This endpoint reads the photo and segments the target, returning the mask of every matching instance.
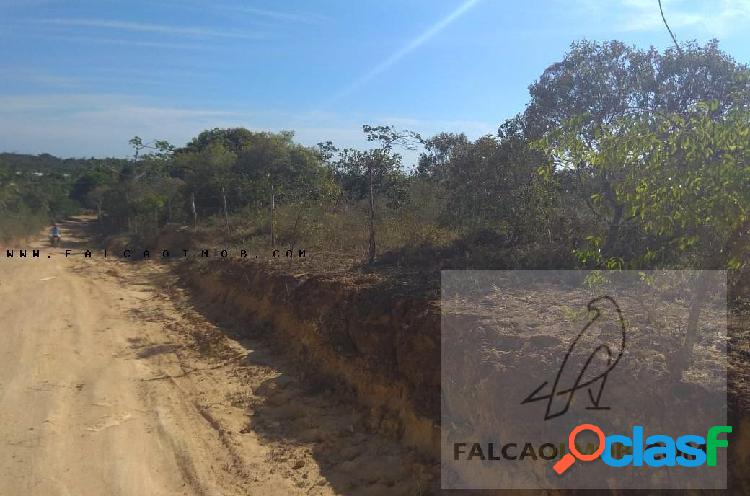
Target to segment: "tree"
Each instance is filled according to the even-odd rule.
[[[144,149],[144,144],[142,138],[135,136],[127,142],[133,147],[134,151],[134,161],[137,162],[139,158],[140,151]]]
[[[166,192],[155,190],[155,185],[168,176],[175,146],[164,140],[153,140],[146,143],[139,135],[129,139],[129,144],[134,148],[133,160],[117,169],[111,166],[110,169],[118,175],[118,181],[107,190],[100,191],[88,199],[98,202],[98,208],[106,203],[113,221],[117,226],[125,219],[129,231],[139,232],[141,226],[153,220],[154,226],[158,227],[161,209],[165,206]],[[148,184],[144,184],[147,177],[149,179]],[[148,153],[142,154],[145,149]]]
[[[271,243],[275,244],[276,238],[274,210],[280,205],[313,201],[329,194],[331,178],[318,151],[295,143],[293,131],[284,131],[277,133],[252,131],[242,128],[220,129],[216,128],[201,133],[183,148],[175,152],[174,176],[184,179],[189,194],[194,195],[196,207],[203,211],[211,211],[223,214],[225,226],[229,230],[229,209],[245,208],[271,210]]]
[[[70,193],[70,197],[89,207],[94,206],[87,201],[89,194],[92,190],[105,188],[115,183],[119,174],[119,170],[109,165],[99,164],[92,168],[82,172],[76,179]]]
[[[466,135],[462,133],[458,134],[450,133],[441,133],[428,139],[424,143],[425,151],[420,155],[416,171],[416,175],[420,177],[426,177],[439,180],[444,180],[453,158],[462,149],[469,145],[469,141]]]
[[[204,131],[190,141],[181,151],[188,153],[197,153],[202,151],[214,144],[219,144],[226,150],[233,153],[238,154],[253,144],[257,139],[259,134],[244,128],[212,128],[214,129]]]
[[[626,255],[625,248],[618,243],[622,229],[635,217],[629,216],[623,198],[623,183],[633,158],[627,146],[623,146],[622,128],[616,124],[609,124],[602,126],[593,139],[588,139],[581,131],[588,121],[586,116],[568,120],[541,140],[542,148],[549,152],[550,160],[547,165],[546,178],[554,177],[554,171],[571,170],[575,180],[575,187],[580,191],[584,204],[593,215],[594,220],[604,225],[604,235],[594,231],[588,238],[590,245],[587,249],[579,250],[579,256],[583,262],[594,261],[598,264],[606,264],[610,267],[618,266]]]
[[[542,233],[549,235],[548,222],[545,217],[549,218],[548,206],[553,198],[552,191],[540,179],[537,172],[544,159],[544,155],[533,149],[524,135],[517,119],[511,119],[502,125],[497,136],[488,135],[471,142],[464,134],[439,134],[425,142],[425,152],[421,154],[416,174],[422,178],[427,178],[434,182],[435,192],[445,196],[444,209],[441,217],[447,224],[468,231],[492,230],[503,235],[511,242],[529,241]]]
[[[7,166],[0,162],[0,209],[3,214],[0,218],[0,240],[7,241],[19,236],[26,236],[34,233],[43,225],[52,220],[76,213],[81,207],[68,196],[73,182],[68,172],[62,173],[52,170],[41,172],[23,167],[14,167],[12,158]]]
[[[233,182],[232,167],[236,164],[237,157],[235,153],[226,149],[222,142],[215,141],[194,152],[177,151],[173,166],[173,175],[182,180],[186,193],[185,200],[191,202],[195,199],[196,207],[211,208],[216,210],[223,209],[225,216],[225,222],[228,226],[226,207],[225,202],[226,190]],[[192,211],[192,205],[185,205]]]
[[[635,260],[646,266],[656,261],[673,266],[706,269],[741,269],[747,262],[746,255],[750,232],[750,112],[744,106],[728,109],[717,117],[718,102],[699,104],[688,116],[678,113],[648,115],[624,118],[611,128],[599,139],[600,147],[591,163],[623,163],[617,194],[630,217],[637,219],[645,233],[658,237],[663,242],[655,248],[646,246]],[[683,346],[674,354],[671,369],[678,375],[689,366],[697,336],[699,316],[706,297],[713,283],[710,272],[702,271],[694,282],[694,289]]]
[[[620,183],[627,173],[624,154],[627,150],[611,147],[607,153],[603,152],[602,139],[615,139],[622,118],[675,113],[684,115],[703,101],[716,101],[709,114],[716,119],[735,106],[750,104],[750,71],[720,50],[715,40],[702,47],[694,43],[682,45],[681,52],[673,48],[661,53],[654,49],[640,50],[615,41],[605,43],[575,42],[564,59],[548,68],[530,88],[531,100],[523,116],[524,134],[530,138],[542,139],[543,146],[552,152],[557,170],[568,169],[575,170],[578,184],[593,215],[604,227],[604,235],[594,234],[591,239],[601,240],[596,248],[605,260],[623,258],[622,233],[624,228],[629,227],[625,204],[620,194]]]
[[[103,205],[109,189],[105,186],[99,185],[87,191],[85,199],[87,203],[95,206],[97,213],[97,220],[101,222],[103,215]]]
[[[688,257],[689,264],[702,268],[724,268],[739,269],[745,262],[742,258],[750,224],[750,119],[750,112],[742,107],[730,110],[719,118],[714,117],[717,103],[707,103],[699,106],[696,112],[686,117],[679,114],[668,114],[634,120],[627,124],[622,135],[623,145],[629,147],[634,165],[629,170],[622,193],[631,213],[639,218],[645,230],[668,238],[671,243],[663,248],[682,257]],[[647,259],[654,259],[658,253],[648,252],[643,255]]]
[[[366,155],[365,166],[367,170],[369,207],[368,263],[372,264],[375,259],[376,251],[375,228],[375,175],[385,176],[393,170],[400,170],[401,164],[401,156],[393,153],[393,147],[398,146],[410,150],[416,149],[417,144],[422,142],[421,136],[413,131],[399,130],[391,126],[373,126],[365,124],[363,130],[369,142],[379,142],[381,147]]]
[[[573,117],[587,116],[586,124],[580,131],[591,140],[602,127],[626,115],[638,115],[655,112],[682,113],[701,101],[718,101],[715,113],[720,114],[739,102],[750,103],[750,82],[747,65],[740,64],[720,50],[718,41],[714,40],[703,46],[693,43],[683,44],[682,54],[671,48],[662,53],[653,48],[643,50],[615,41],[601,43],[585,41],[573,43],[563,60],[552,65],[529,87],[531,99],[523,115],[524,132],[530,138],[540,138]]]
[[[153,140],[145,143],[141,137],[136,136],[127,141],[134,148],[134,163],[139,161],[140,152],[144,150],[151,150],[153,151],[142,158],[148,158],[154,160],[164,160],[168,158],[175,149],[175,147],[165,140]]]

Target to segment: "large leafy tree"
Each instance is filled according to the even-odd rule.
[[[741,269],[747,265],[747,251],[750,246],[750,110],[740,105],[720,111],[718,102],[696,104],[689,113],[661,113],[624,117],[604,128],[597,138],[597,148],[590,148],[571,131],[562,130],[561,135],[570,141],[560,147],[570,159],[574,157],[587,164],[594,173],[617,178],[614,191],[625,215],[636,223],[648,242],[634,243],[628,258],[632,266],[643,267],[651,266],[704,269]],[[671,364],[672,371],[679,374],[689,366],[698,332],[698,320],[704,300],[714,282],[710,271],[702,271],[696,278],[684,342],[681,348],[675,351]],[[591,201],[595,206],[604,201],[594,196]]]
[[[730,109],[718,118],[713,115],[718,107],[716,103],[699,104],[692,115],[663,114],[631,121],[625,125],[618,146],[627,151],[631,166],[623,183],[622,196],[632,215],[637,217],[646,231],[667,238],[670,242],[662,248],[683,264],[701,268],[739,268],[744,264],[750,226],[750,112],[745,108]],[[649,251],[643,255],[652,258],[659,254]]]
[[[531,100],[523,116],[524,130],[527,137],[542,139],[546,148],[551,151],[557,170],[574,170],[578,189],[586,199],[585,205],[603,228],[592,233],[593,247],[605,261],[617,260],[627,255],[628,247],[623,244],[623,231],[633,234],[632,216],[628,215],[621,183],[628,174],[628,156],[625,148],[604,146],[603,140],[618,141],[622,118],[671,114],[687,115],[699,102],[714,101],[708,117],[717,118],[736,106],[750,104],[750,73],[747,67],[738,63],[721,51],[715,41],[706,45],[686,44],[681,50],[669,49],[662,53],[654,49],[642,50],[614,41],[605,43],[581,42],[573,44],[570,51],[562,61],[549,67],[530,88]]]
[[[525,134],[533,139],[546,134],[573,117],[586,116],[586,122],[581,127],[581,134],[592,140],[604,125],[610,124],[624,116],[657,112],[682,113],[701,101],[717,101],[714,111],[717,115],[729,109],[739,102],[750,104],[750,82],[747,65],[738,63],[719,48],[718,41],[714,40],[702,46],[694,43],[684,44],[679,52],[672,47],[661,53],[654,48],[644,50],[615,41],[601,43],[586,41],[573,43],[563,60],[552,65],[529,87],[531,99],[524,113]]]
[[[660,114],[648,119],[640,119],[627,125],[621,146],[627,146],[637,166],[630,168],[623,194],[633,215],[638,216],[645,230],[671,240],[665,247],[673,258],[678,258],[681,263],[704,269],[728,268],[741,270],[747,263],[747,251],[750,246],[750,111],[744,106],[726,110],[716,118],[719,103],[698,104],[696,112],[688,116],[677,114]],[[688,367],[698,338],[698,320],[703,302],[713,283],[711,271],[702,271],[696,283],[683,346],[675,355],[674,370],[679,373]],[[645,256],[656,255],[649,250]]]

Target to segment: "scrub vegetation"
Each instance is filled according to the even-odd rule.
[[[147,240],[169,226],[188,226],[197,236],[223,245],[262,249],[304,248],[308,253],[326,254],[352,268],[397,267],[405,271],[450,268],[636,268],[673,267],[745,269],[750,199],[748,152],[750,129],[750,70],[719,49],[718,42],[679,45],[662,52],[631,47],[616,41],[574,43],[564,58],[546,69],[529,87],[530,98],[524,112],[499,124],[497,133],[472,139],[461,133],[442,133],[429,137],[387,125],[363,125],[371,149],[339,148],[330,141],[311,148],[295,143],[293,132],[257,132],[242,128],[205,130],[181,148],[161,140],[131,139],[132,159],[63,160],[47,155],[38,156],[0,155],[0,235],[6,240],[37,230],[42,224],[84,208],[95,211],[110,230]],[[405,165],[403,150],[419,150],[417,164]]]

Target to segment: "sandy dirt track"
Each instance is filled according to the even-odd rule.
[[[423,494],[435,477],[410,451],[366,431],[367,415],[337,401],[334,393],[309,388],[295,376],[293,368],[259,343],[231,338],[192,307],[190,300],[164,267],[152,262],[138,263],[64,256],[65,247],[79,251],[85,244],[86,220],[63,223],[64,245],[53,250],[41,239],[30,245],[42,249],[40,259],[0,258],[0,495],[40,495],[313,494]]]

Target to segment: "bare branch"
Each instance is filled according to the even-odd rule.
[[[679,54],[682,55],[683,53],[681,48],[678,42],[665,17],[662,4],[662,0],[658,0],[658,4],[663,22],[671,37]]]

